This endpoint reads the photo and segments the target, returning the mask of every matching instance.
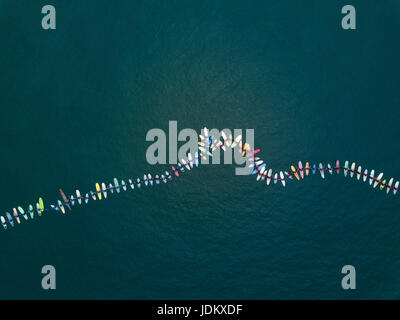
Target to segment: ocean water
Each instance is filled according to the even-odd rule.
[[[80,1],[52,0],[57,12],[57,29],[46,31],[41,28],[43,0],[2,1],[0,5],[0,121],[1,215],[19,205],[26,207],[40,196],[49,204],[60,198],[58,191],[60,187],[68,194],[93,189],[95,182],[142,177],[145,172],[157,173],[169,169],[166,165],[151,166],[146,161],[146,133],[153,128],[168,130],[169,120],[178,120],[178,128],[253,128],[260,155],[274,170],[287,170],[299,160],[333,164],[336,159],[354,161],[366,168],[385,172],[385,178],[400,177],[398,126],[400,113],[399,66],[400,46],[398,40],[400,5],[398,1],[351,1],[357,11],[357,29],[345,31],[341,27],[343,1],[127,1]],[[400,230],[399,198],[371,188],[364,183],[335,175],[324,180],[315,176],[298,183],[268,187],[249,176],[234,176],[235,165],[205,165],[167,184],[111,196],[105,201],[93,201],[66,214],[50,213],[0,233],[0,298],[49,299],[337,299],[400,299]],[[56,267],[57,289],[46,291],[41,288],[41,267],[48,264]],[[357,290],[341,289],[342,267],[349,264],[357,269]]]

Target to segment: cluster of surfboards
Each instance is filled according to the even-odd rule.
[[[343,168],[344,176],[346,177],[349,175],[352,179],[355,175],[359,181],[361,178],[365,183],[368,179],[370,185],[372,185],[375,189],[379,184],[380,190],[386,189],[387,195],[392,190],[395,195],[399,189],[399,181],[396,181],[393,186],[394,179],[390,178],[389,180],[383,179],[383,173],[378,174],[375,178],[375,170],[371,170],[368,174],[367,168],[363,171],[361,166],[356,167],[356,163],[354,162],[349,166],[349,161],[345,161],[344,166],[342,167],[339,160],[336,160],[335,166],[332,166],[328,163],[326,167],[320,162],[318,166],[314,164],[311,166],[309,162],[305,163],[304,167],[301,161],[298,162],[298,169],[293,165],[290,166],[291,174],[286,171],[273,174],[272,169],[267,169],[265,163],[260,158],[255,157],[253,162],[250,166],[254,167],[252,174],[257,174],[257,181],[264,180],[266,177],[266,184],[269,185],[272,179],[275,185],[279,180],[285,187],[285,177],[289,179],[293,179],[293,175],[298,180],[305,179],[303,178],[311,173],[313,175],[319,172],[322,179],[325,179],[325,172],[327,171],[331,176],[335,170],[338,175]]]
[[[45,210],[44,203],[42,198],[39,198],[38,202],[36,203],[36,207],[29,205],[28,209],[24,210],[21,206],[16,207],[18,208],[13,208],[12,213],[6,212],[5,217],[4,216],[0,216],[1,225],[2,225],[4,229],[7,229],[7,222],[12,227],[14,227],[15,223],[15,222],[20,225],[22,216],[25,220],[29,220],[29,218],[34,219],[35,212],[40,217]]]
[[[354,162],[349,166],[349,161],[345,161],[344,166],[341,166],[338,159],[333,167],[329,163],[325,166],[321,163],[311,165],[307,161],[304,166],[300,160],[297,168],[291,164],[289,172],[285,171],[273,172],[272,169],[267,169],[266,165],[263,160],[255,156],[260,150],[258,149],[252,150],[248,143],[243,144],[241,134],[233,139],[232,135],[227,136],[224,132],[221,132],[222,140],[209,135],[208,129],[204,128],[198,143],[198,150],[193,156],[190,152],[185,159],[181,158],[176,167],[171,165],[172,173],[179,178],[179,172],[184,172],[185,168],[189,171],[193,168],[199,166],[199,158],[206,159],[213,156],[213,152],[218,148],[224,149],[238,147],[241,151],[242,156],[248,158],[249,162],[249,167],[253,169],[252,174],[257,176],[257,182],[266,179],[266,185],[270,185],[273,180],[274,185],[279,182],[285,187],[287,179],[294,180],[293,177],[299,180],[303,179],[310,174],[315,175],[318,171],[322,179],[325,179],[325,173],[328,172],[332,175],[335,170],[338,175],[342,169],[345,177],[350,176],[350,178],[356,176],[358,180],[368,181],[375,189],[378,185],[382,191],[385,187],[388,194],[392,189],[395,195],[399,189],[399,181],[396,181],[393,185],[394,179],[390,178],[387,182],[383,177],[383,173],[378,174],[375,178],[375,170],[368,171],[366,168],[363,172],[361,166],[356,167]],[[79,190],[76,190],[76,194],[69,197],[66,196],[62,189],[59,189],[63,201],[59,200],[48,208],[44,207],[43,199],[39,198],[35,208],[31,204],[26,211],[20,206],[13,209],[13,215],[7,212],[5,216],[0,216],[1,223],[4,229],[7,229],[7,221],[10,226],[14,227],[15,223],[20,224],[22,216],[25,220],[33,219],[35,213],[40,216],[47,210],[61,211],[64,215],[66,206],[69,210],[77,204],[88,203],[90,199],[97,200],[107,199],[109,193],[119,193],[128,189],[141,188],[142,184],[145,186],[153,186],[153,184],[167,183],[167,181],[172,179],[172,175],[166,170],[165,174],[157,175],[153,178],[151,174],[144,174],[143,179],[137,178],[135,182],[129,178],[127,183],[123,180],[119,181],[116,177],[107,187],[105,183],[95,183],[95,191],[90,191],[82,196]]]
[[[172,175],[167,171],[165,171],[165,176],[163,173],[161,176],[157,175],[153,178],[151,174],[144,175],[143,179],[137,178],[135,182],[131,179],[129,179],[127,184],[123,179],[120,183],[116,177],[107,187],[105,183],[95,183],[95,191],[90,191],[84,196],[82,196],[79,190],[76,190],[76,196],[73,195],[68,198],[65,194],[62,189],[59,190],[63,201],[58,200],[56,205],[50,205],[51,210],[60,211],[64,214],[66,213],[65,206],[69,209],[76,204],[88,203],[91,197],[94,200],[99,200],[106,199],[108,195],[108,192],[114,193],[115,192],[120,194],[121,190],[126,191],[129,186],[133,190],[135,187],[140,188],[142,183],[146,186],[153,186],[153,184],[167,183],[168,180],[172,179]],[[179,177],[179,172],[184,172],[185,168],[189,171],[193,168],[199,166],[200,158],[206,159],[208,157],[212,157],[212,152],[221,146],[225,151],[227,147],[235,148],[238,145],[242,150],[243,157],[247,153],[249,157],[254,154],[260,151],[258,149],[250,154],[251,147],[246,143],[242,146],[241,136],[239,135],[233,141],[232,136],[227,137],[223,132],[222,136],[224,141],[218,141],[212,136],[208,136],[208,128],[203,128],[204,136],[200,134],[199,149],[200,153],[196,151],[194,154],[188,153],[186,159],[183,158],[178,161],[177,167],[171,166],[172,173],[177,177]]]

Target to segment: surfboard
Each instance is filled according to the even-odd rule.
[[[269,185],[271,181],[272,177],[272,169],[269,169],[268,171],[266,184]]]
[[[368,171],[369,170],[365,169],[363,175],[363,181],[364,183],[367,179],[368,175]]]
[[[395,185],[394,186],[393,193],[395,196],[399,188],[399,181],[396,181]]]
[[[395,179],[391,178],[388,183],[386,193],[389,194],[390,190],[391,190],[393,181]]]
[[[344,169],[344,175],[346,178],[348,173],[349,167],[349,161],[346,160],[345,162]]]
[[[351,166],[350,177],[351,178],[353,178],[355,171],[355,167],[356,165],[354,161]]]
[[[319,163],[319,169],[321,176],[322,179],[325,179],[325,176],[324,167],[322,163]]]
[[[256,169],[260,170],[265,167],[266,167],[266,164],[264,163],[262,164]]]
[[[219,148],[221,146],[222,142],[220,141],[217,142],[216,139],[211,146],[211,152],[213,152]],[[189,163],[190,165],[189,155],[188,153],[188,157]],[[192,166],[191,168],[193,168]]]
[[[227,140],[227,137],[224,131],[221,131],[221,135],[223,139],[223,140]]]
[[[337,174],[341,173],[340,172],[340,161],[338,160],[336,160],[336,164]]]
[[[182,163],[186,168],[189,172],[191,170],[189,164],[183,159],[181,159]]]
[[[130,180],[129,178],[128,183],[132,190],[134,190],[134,183],[133,183],[131,178]]]
[[[380,173],[377,177],[374,183],[373,188],[377,188],[375,187],[380,183],[383,176],[383,173]]]
[[[333,174],[333,170],[330,164],[328,162],[327,168],[328,166],[328,170],[331,176]]]
[[[97,183],[95,184],[96,192],[97,196],[99,200],[102,200],[102,194],[101,189],[99,183]]]
[[[195,166],[198,167],[199,165],[199,156],[197,150],[195,153]]]
[[[299,160],[298,164],[299,172],[302,179],[304,179],[303,165],[301,160],[300,162]]]
[[[76,194],[78,202],[81,206],[82,203],[82,198],[79,190],[76,190]]]
[[[110,183],[108,189],[108,191],[109,189],[112,195],[114,192],[115,187],[111,184],[113,183]]]
[[[44,209],[44,203],[42,198],[40,196],[39,200],[40,212],[43,213]]]
[[[290,167],[297,180],[300,180],[300,178],[297,172],[295,167],[292,165],[290,166],[292,167]]]
[[[115,190],[116,188],[117,193],[121,193],[120,192],[119,184],[117,178],[114,178],[113,183],[114,181]]]
[[[370,175],[369,184],[372,185],[372,183],[374,180],[374,174],[375,172],[373,168],[370,173]]]
[[[174,166],[171,166],[173,173],[178,177],[179,177],[179,173],[178,172],[175,168]]]
[[[362,172],[362,167],[360,166],[358,166],[357,173],[357,180],[361,180],[360,179]]]
[[[242,135],[238,135],[235,139],[233,143],[232,144],[232,148],[235,148],[238,144],[240,140],[241,142],[242,136]]]
[[[137,187],[140,188],[141,188],[141,182],[139,178],[137,178]]]
[[[280,171],[280,180],[283,186],[284,188],[286,184],[284,175],[282,171]]]
[[[58,206],[62,213],[65,214],[65,209],[61,201],[59,199],[58,202]]]
[[[246,153],[248,147],[248,143],[246,142],[243,146],[241,152],[242,150],[242,157],[244,157]]]
[[[9,223],[13,228],[14,226],[14,222],[12,217],[10,213],[8,212],[6,212],[6,215]]]
[[[153,186],[153,180],[151,175],[149,172],[148,177],[148,179],[150,183],[151,186]]]
[[[312,169],[312,174],[315,175],[316,173],[316,166],[314,163]]]
[[[275,173],[274,176],[274,184],[276,184],[278,180],[278,173]]]
[[[191,153],[189,153],[188,156],[189,164],[192,169],[193,167],[193,159]]]
[[[306,162],[305,167],[305,173],[307,177],[309,174],[310,169],[310,165],[309,162]]]
[[[90,194],[93,200],[94,200],[98,199],[96,198],[96,194],[92,191],[89,191]]]
[[[28,217],[25,212],[23,208],[19,206],[18,208],[17,206],[17,208],[19,212],[24,218],[26,220],[28,220]]]
[[[254,163],[256,164],[254,165],[259,166],[265,162],[263,160],[259,160]]]
[[[264,167],[262,168],[261,168],[258,175],[257,176],[257,180],[258,182],[261,178],[265,170],[265,167]]]
[[[104,198],[107,199],[108,194],[107,193],[107,188],[104,182],[102,184],[102,189]]]
[[[383,180],[380,186],[380,190],[384,189],[384,188],[386,185],[386,180]]]
[[[20,224],[20,220],[19,215],[16,209],[17,208],[13,208],[13,215],[15,218],[18,224]]]
[[[232,134],[229,134],[227,141],[227,147],[231,146],[233,139],[232,138]]]
[[[125,191],[127,190],[127,185],[124,180],[121,180],[121,186],[124,192]]]
[[[7,226],[5,218],[2,216],[0,217],[1,223],[4,229],[7,229]]]
[[[64,205],[65,203],[70,211],[71,209],[71,208],[69,204],[69,201],[61,188],[60,187],[59,191],[63,199],[64,203]]]
[[[31,219],[34,219],[34,209],[32,205],[29,205],[29,213],[31,217]]]
[[[85,200],[85,204],[87,204],[90,198],[88,193],[86,193]]]
[[[262,181],[266,178],[267,174],[267,169],[265,164],[262,165],[263,172],[261,177],[261,181]]]

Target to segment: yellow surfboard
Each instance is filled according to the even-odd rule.
[[[98,199],[101,200],[102,198],[101,189],[99,183],[96,183],[95,188],[96,186],[96,191]]]
[[[40,196],[39,201],[39,205],[41,214],[42,213],[44,212],[44,205],[43,200]]]
[[[293,173],[297,179],[298,180],[300,180],[300,178],[297,172],[295,167],[294,167],[292,164],[291,169]]]
[[[309,162],[306,162],[305,167],[305,171],[307,177],[309,174],[310,167]]]

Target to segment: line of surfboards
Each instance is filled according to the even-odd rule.
[[[198,150],[194,154],[188,153],[187,157],[179,160],[176,167],[171,165],[172,175],[167,170],[164,174],[152,176],[150,173],[144,175],[143,179],[137,178],[135,182],[129,178],[127,183],[123,180],[119,181],[116,177],[108,186],[104,183],[95,183],[95,191],[90,190],[83,196],[78,190],[68,198],[62,189],[58,189],[63,201],[57,200],[56,204],[52,204],[46,209],[42,198],[39,199],[34,208],[31,204],[26,211],[21,207],[13,208],[12,213],[6,212],[5,217],[0,215],[0,221],[4,229],[7,229],[7,223],[14,228],[15,223],[20,224],[22,219],[27,220],[34,218],[35,213],[40,216],[45,212],[50,210],[61,211],[64,215],[66,212],[65,207],[72,211],[72,207],[76,205],[87,204],[91,198],[94,200],[108,199],[108,192],[117,194],[130,188],[133,190],[142,186],[152,186],[155,184],[166,183],[174,176],[179,177],[185,170],[189,171],[193,168],[199,166],[201,159],[207,160],[208,157],[212,157],[214,151],[221,147],[225,152],[227,148],[239,148],[242,156],[248,158],[249,167],[252,169],[252,175],[256,175],[256,180],[261,181],[266,180],[266,186],[280,182],[284,188],[287,181],[295,179],[299,181],[310,175],[320,174],[321,178],[325,180],[325,173],[328,172],[331,176],[335,171],[338,175],[342,169],[345,177],[350,176],[352,179],[355,175],[357,180],[368,181],[370,185],[375,189],[378,185],[380,190],[386,189],[387,194],[392,190],[395,195],[399,189],[399,181],[394,182],[393,177],[387,180],[383,178],[383,173],[379,173],[375,178],[375,170],[368,171],[366,168],[363,172],[361,165],[356,167],[355,161],[350,165],[349,161],[345,161],[344,166],[341,165],[338,159],[333,167],[328,163],[325,167],[322,163],[310,165],[308,161],[303,165],[302,161],[298,161],[298,166],[291,165],[289,171],[284,171],[274,172],[271,168],[267,169],[266,163],[259,157],[255,157],[259,149],[252,150],[251,146],[247,143],[242,143],[242,136],[239,135],[233,139],[232,135],[227,136],[223,131],[221,132],[222,140],[209,135],[208,129],[204,128],[202,134],[199,135]]]
[[[378,185],[380,190],[386,189],[387,195],[392,190],[395,195],[399,189],[399,181],[396,181],[393,185],[394,177],[387,180],[383,178],[384,173],[379,173],[375,178],[375,170],[368,171],[368,169],[362,170],[362,166],[358,165],[356,170],[356,164],[354,161],[350,166],[349,161],[345,161],[344,166],[341,166],[340,161],[336,160],[335,165],[331,166],[329,163],[325,166],[320,162],[318,166],[314,164],[311,166],[309,162],[305,163],[304,168],[302,161],[299,161],[297,169],[294,165],[290,166],[290,174],[286,171],[273,174],[272,169],[267,169],[264,161],[255,156],[253,165],[254,169],[252,173],[253,175],[257,174],[257,181],[264,180],[266,177],[266,184],[269,185],[272,179],[275,185],[279,180],[284,187],[286,184],[286,178],[293,180],[293,176],[299,181],[309,175],[315,175],[318,171],[322,179],[325,179],[325,172],[328,172],[331,176],[335,171],[338,175],[342,169],[345,177],[350,176],[351,179],[356,175],[357,180],[361,180],[365,183],[368,179],[370,185],[372,185],[375,189]]]
[[[22,220],[20,219],[23,218],[26,220],[29,220],[29,217],[34,220],[35,212],[38,216],[42,215],[44,211],[49,210],[44,207],[44,203],[42,198],[40,197],[34,208],[32,205],[29,205],[27,210],[25,210],[20,206],[14,208],[13,207],[12,214],[8,212],[5,213],[5,218],[4,216],[0,216],[0,222],[4,229],[7,229],[7,222],[12,227],[14,227],[15,223],[20,224]]]

